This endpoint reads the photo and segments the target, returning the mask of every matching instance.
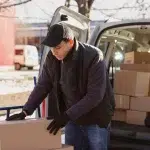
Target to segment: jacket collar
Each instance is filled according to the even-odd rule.
[[[70,59],[75,60],[76,60],[77,56],[77,52],[79,47],[79,43],[74,37],[74,45],[67,55],[64,59],[63,61],[65,62]]]

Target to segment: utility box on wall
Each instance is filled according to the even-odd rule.
[[[9,65],[7,66],[13,65],[14,52],[15,40],[15,19],[13,17],[15,17],[15,11],[13,7],[8,9],[7,9],[2,12],[0,12],[0,14],[4,17],[0,17],[0,66],[4,66]],[[11,17],[7,17],[7,16],[11,16]]]

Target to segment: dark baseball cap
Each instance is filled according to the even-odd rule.
[[[60,44],[63,40],[70,39],[74,38],[73,37],[73,33],[71,29],[65,24],[61,23],[57,23],[57,24],[52,25],[49,29],[46,37],[41,44],[51,47],[55,47]]]

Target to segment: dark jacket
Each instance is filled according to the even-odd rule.
[[[45,62],[43,68],[42,74],[40,75],[38,83],[32,92],[28,100],[23,109],[27,111],[30,116],[33,112],[39,105],[49,93],[49,104],[55,107],[54,111],[56,111],[53,115],[59,114],[65,111],[72,120],[81,125],[97,124],[101,127],[106,127],[110,121],[114,111],[115,105],[113,91],[109,79],[102,52],[97,48],[93,46],[87,44],[83,44],[75,40],[75,44],[73,49],[69,53],[63,61],[64,66],[60,65],[60,61],[59,61],[52,55],[51,50],[48,54]],[[68,96],[65,101],[65,106],[64,104],[64,100],[62,100],[62,93]],[[60,67],[64,67],[62,75],[60,72]],[[61,86],[60,85],[60,75],[63,82]],[[63,85],[63,93],[60,87]]]

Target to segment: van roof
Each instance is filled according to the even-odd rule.
[[[32,48],[30,47],[35,48],[37,47],[33,45],[32,45],[15,45],[15,49],[23,49],[29,47],[27,48]]]

